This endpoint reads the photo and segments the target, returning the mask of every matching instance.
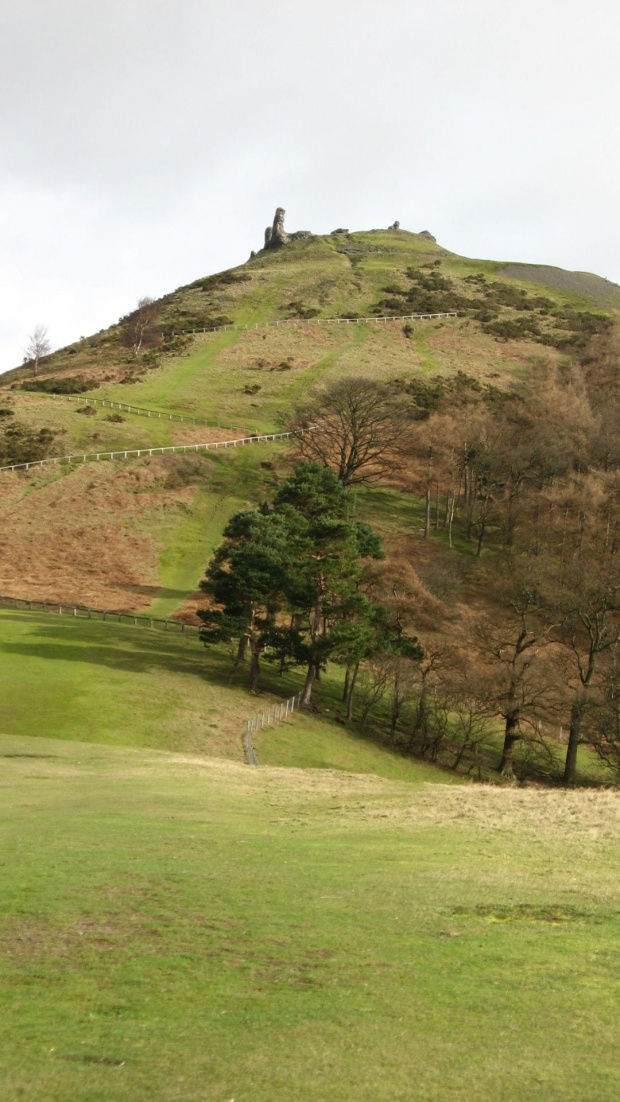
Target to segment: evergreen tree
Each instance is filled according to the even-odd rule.
[[[238,640],[237,653],[231,678],[249,647],[250,655],[250,687],[254,692],[258,689],[261,653],[269,641],[276,624],[276,618],[285,603],[285,593],[292,567],[294,548],[292,516],[285,522],[275,513],[257,510],[241,512],[232,517],[224,531],[224,541],[213,557],[201,586],[202,591],[212,598],[213,606],[200,611],[199,615],[205,626],[200,637],[206,645],[223,641]]]

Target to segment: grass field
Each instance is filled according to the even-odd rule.
[[[177,755],[5,735],[3,754],[1,936],[4,964],[0,1017],[2,1098],[40,1102],[336,1102],[523,1102],[611,1102],[620,1092],[617,1022],[620,909],[616,871],[620,826],[617,794],[495,790],[478,786],[408,785],[334,772],[259,769]]]
[[[299,670],[280,678],[268,664],[262,675],[265,691],[256,697],[247,690],[245,671],[230,685],[230,656],[224,647],[205,649],[194,636],[64,616],[1,609],[0,614],[0,733],[24,737],[46,737],[204,754],[243,761],[242,733],[247,719],[300,690],[302,675]],[[255,739],[261,762],[279,765],[343,769],[414,783],[443,776],[450,784],[455,778],[432,767],[382,749],[378,744],[345,730],[332,719],[338,684],[331,678],[324,691],[326,712],[322,717],[299,713],[288,725],[260,730]]]

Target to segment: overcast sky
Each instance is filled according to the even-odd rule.
[[[598,273],[620,282],[619,172],[620,7],[612,0],[223,0],[2,0],[0,11],[0,108],[2,157],[0,167],[0,371],[20,364],[28,334],[38,322],[46,323],[54,348],[113,323],[143,295],[157,296],[184,283],[244,261],[259,245],[277,204],[287,209],[287,228],[327,232],[340,225],[362,230],[399,221],[406,230],[428,229],[449,249],[469,256],[543,262]]]

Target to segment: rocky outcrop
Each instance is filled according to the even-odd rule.
[[[264,249],[275,249],[279,248],[293,240],[302,240],[311,238],[313,236],[311,231],[297,231],[291,234],[287,234],[284,229],[285,210],[279,206],[276,210],[272,226],[268,226],[265,231]]]
[[[400,223],[399,221],[395,221],[392,225],[388,227],[391,230],[399,230],[400,228]]]
[[[420,232],[418,236],[422,237],[436,244],[436,239],[429,231],[425,230]]]
[[[279,206],[276,210],[272,226],[268,226],[265,231],[265,240],[264,245],[265,249],[273,249],[278,248],[288,243],[290,239],[284,228],[285,210]]]

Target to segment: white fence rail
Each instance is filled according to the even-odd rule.
[[[164,412],[143,407],[139,407],[123,402],[117,402],[109,399],[88,397],[81,395],[60,394],[48,391],[39,391],[28,388],[21,388],[20,393],[33,394],[39,397],[47,397],[52,399],[83,403],[90,406],[121,410],[125,412],[150,418],[183,423],[201,425],[214,428],[222,428],[234,431],[248,432],[247,428],[225,423],[216,418],[211,420],[185,413],[171,412]]]
[[[199,626],[188,624],[175,620],[143,616],[130,613],[90,608],[85,606],[56,602],[22,599],[4,596],[0,596],[0,607],[14,608],[18,610],[49,613],[68,616],[77,619],[93,620],[112,624],[116,623],[149,628],[159,628],[179,634],[187,634],[197,637],[201,630]]]
[[[67,616],[74,620],[84,620],[161,630],[186,635],[198,640],[202,627],[169,619],[157,618],[64,603],[16,598],[0,595],[0,607],[9,608],[21,611],[41,612]],[[270,726],[287,718],[300,708],[302,693],[300,692],[294,696],[270,706],[247,721],[243,738],[243,743],[248,763],[258,767],[258,762],[252,742],[252,732]]]
[[[318,317],[306,318],[297,317],[278,320],[271,322],[241,325],[232,324],[221,326],[174,330],[161,335],[164,340],[173,338],[180,335],[193,335],[204,333],[227,331],[253,331],[293,324],[324,325],[369,324],[415,320],[429,320],[441,318],[458,317],[458,313],[454,311],[394,316],[388,315],[384,316],[325,318]]]
[[[258,766],[258,762],[252,742],[252,732],[272,725],[283,720],[300,708],[302,696],[301,692],[294,696],[272,706],[265,711],[258,713],[251,719],[247,721],[244,736],[244,746],[249,765]]]
[[[102,460],[150,457],[157,455],[181,454],[243,446],[256,443],[266,443],[289,438],[309,430],[298,430],[285,432],[250,436],[225,441],[128,450],[122,449],[117,451],[76,454],[67,456],[50,458],[0,467],[0,472],[26,470],[57,464],[77,464]]]

